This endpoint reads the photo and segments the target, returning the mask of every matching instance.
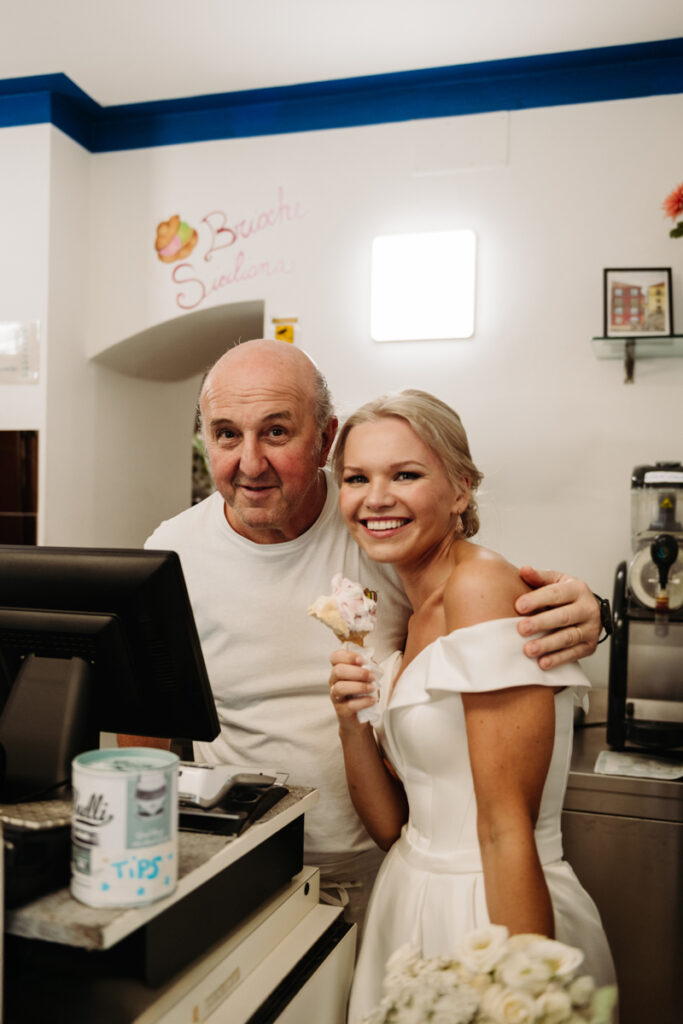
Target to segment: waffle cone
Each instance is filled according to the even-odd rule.
[[[348,642],[353,643],[361,647],[364,647],[364,638],[367,633],[365,632],[350,632],[345,635],[340,634],[335,631],[335,635],[340,642]]]

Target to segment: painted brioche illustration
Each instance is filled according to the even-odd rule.
[[[167,221],[158,224],[155,245],[158,257],[162,262],[171,262],[186,258],[196,246],[198,239],[197,231],[187,223],[180,220],[180,216],[176,214]]]

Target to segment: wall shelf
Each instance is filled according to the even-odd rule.
[[[671,335],[669,336],[625,338],[605,337],[593,337],[591,343],[594,354],[598,359],[619,359],[623,360],[625,372],[625,383],[633,382],[634,378],[635,359],[650,358],[683,357],[683,335]]]
[[[599,359],[623,359],[629,342],[635,342],[635,358],[672,357],[683,356],[683,335],[672,335],[649,338],[642,337],[636,338],[593,337],[591,342],[595,356]]]

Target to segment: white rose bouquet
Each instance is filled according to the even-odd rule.
[[[363,1024],[532,1024],[611,1024],[617,994],[615,985],[597,989],[590,976],[577,976],[577,970],[585,957],[580,950],[539,935],[529,934],[510,936],[505,926],[493,925],[470,933],[462,939],[452,957],[421,958],[411,946],[402,946],[388,961],[383,986],[385,993],[379,1005],[363,1018]]]

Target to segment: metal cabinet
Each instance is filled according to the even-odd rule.
[[[641,1024],[645,1021],[655,1021],[659,1024],[678,1024],[683,996],[683,782],[598,775],[592,770],[600,750],[606,749],[604,727],[577,730],[563,816],[564,855],[598,906],[614,957],[620,992],[619,1024]]]

